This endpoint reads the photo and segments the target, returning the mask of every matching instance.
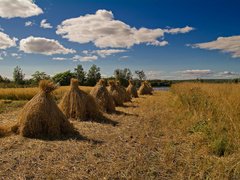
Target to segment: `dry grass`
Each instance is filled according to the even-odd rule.
[[[82,136],[71,139],[50,141],[35,139],[24,138],[20,136],[10,136],[0,139],[1,146],[0,151],[0,178],[8,179],[171,179],[240,179],[240,156],[237,141],[239,137],[238,130],[239,124],[237,115],[240,100],[239,89],[238,85],[179,84],[172,87],[172,92],[154,92],[152,96],[140,96],[140,98],[134,98],[132,103],[125,103],[125,107],[116,107],[117,113],[111,114],[104,114],[109,120],[104,123],[88,122],[73,122],[75,126]],[[228,139],[233,142],[231,147],[231,151],[227,150],[222,154],[217,154],[213,147],[218,147],[207,133],[209,128],[212,128],[210,134],[218,134],[217,128],[222,134],[224,131]],[[113,126],[114,122],[118,122],[118,126]],[[206,96],[208,101],[203,101]],[[220,142],[220,147],[225,145]],[[230,138],[235,136],[236,140]],[[5,114],[2,114],[2,120],[3,119]],[[12,122],[13,118],[8,120]],[[236,130],[233,130],[235,125]]]
[[[9,100],[29,100],[31,99],[38,93],[39,89],[40,88],[0,88],[0,99]],[[53,95],[54,99],[60,99],[67,90],[70,89],[70,86],[61,86],[55,91],[54,91]],[[92,87],[84,86],[82,86],[79,88],[87,93],[89,93],[90,92]]]

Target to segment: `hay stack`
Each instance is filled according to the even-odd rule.
[[[140,88],[139,89],[139,93],[138,91],[139,95],[152,95],[152,93],[146,82],[142,82],[141,84],[142,84]]]
[[[151,92],[155,91],[154,90],[152,87],[151,83],[147,83],[148,86]]]
[[[59,107],[66,116],[67,118],[71,118],[75,119],[79,121],[91,120],[95,120],[101,117],[102,117],[102,113],[99,110],[99,108],[94,98],[90,95],[83,91],[78,88],[79,83],[77,79],[71,79],[71,86],[69,90],[65,92],[64,96],[62,98],[61,102],[59,103]]]
[[[145,82],[147,86],[150,90],[152,93],[154,91],[150,82],[149,84],[146,80]]]
[[[12,128],[14,132],[19,133],[23,136],[27,137],[50,138],[59,138],[65,135],[74,133],[74,129],[72,124],[68,121],[65,115],[63,114],[54,101],[51,96],[50,93],[58,87],[53,85],[53,83],[49,80],[42,80],[39,84],[40,90],[24,107],[21,111],[18,117],[17,121],[17,125]]]
[[[127,93],[126,89],[124,89],[126,88],[121,85],[120,84],[119,80],[118,82],[117,80],[116,85],[119,89],[121,92],[123,96],[124,102],[131,102],[131,97],[129,93]]]
[[[124,98],[124,97],[121,91],[115,84],[113,80],[110,80],[108,81],[109,87],[107,88],[109,92],[112,96],[115,104],[115,106],[123,106]]]
[[[129,85],[126,90],[128,93],[129,95],[130,93],[130,96],[134,98],[138,98],[137,90],[135,86],[133,85],[133,81],[131,80],[129,80]]]
[[[113,98],[108,91],[105,85],[105,81],[102,79],[100,79],[98,83],[94,86],[90,92],[90,93],[96,100],[99,105],[101,111],[104,112],[111,113],[115,111],[115,104],[113,100]]]

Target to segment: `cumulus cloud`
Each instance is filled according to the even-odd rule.
[[[148,78],[149,79],[155,79],[160,78],[158,76],[164,72],[162,71],[149,71],[145,72],[145,74]]]
[[[42,9],[37,6],[34,2],[33,0],[0,0],[0,17],[5,18],[10,18],[19,17],[24,18],[33,16],[38,15],[43,13]]]
[[[16,46],[16,42],[18,39],[14,37],[12,40],[7,34],[6,34],[2,32],[0,32],[0,49],[4,49]]]
[[[192,70],[180,71],[172,72],[172,73],[181,75],[182,76],[190,78],[202,78],[211,76],[211,75],[215,72],[208,69],[202,70],[196,69],[198,70]]]
[[[136,27],[131,27],[123,22],[114,19],[113,13],[111,11],[103,10],[98,10],[96,13],[91,15],[89,14],[75,18],[68,19],[62,22],[57,28],[56,33],[60,35],[64,38],[66,38],[70,41],[74,42],[83,43],[93,42],[95,46],[102,48],[111,47],[116,47],[130,48],[135,44],[146,43],[147,45],[164,46],[169,43],[166,41],[159,41],[158,38],[164,38],[165,33],[175,34],[180,33],[186,33],[193,30],[194,28],[187,26],[185,28],[161,29],[148,29],[143,27],[139,29],[134,28]]]
[[[81,62],[91,62],[98,59],[98,56],[94,55],[92,57],[92,55],[81,57],[83,56],[76,55],[72,58],[75,60],[79,60]]]
[[[240,36],[233,36],[229,37],[220,37],[215,41],[203,43],[199,43],[191,46],[194,48],[198,48],[210,50],[221,50],[221,52],[232,53],[232,57],[235,58],[240,57]]]
[[[51,23],[46,23],[46,19],[43,19],[40,24],[40,27],[47,28],[54,28],[49,24]]]
[[[98,50],[92,51],[92,53],[96,53],[103,58],[105,58],[105,57],[110,55],[113,54],[117,53],[126,52],[126,50],[114,49],[110,49],[106,50]]]
[[[32,26],[34,24],[30,21],[26,21],[28,22],[25,22],[25,26]]]
[[[2,29],[0,25],[0,30],[3,31],[4,31],[3,27]]]
[[[54,57],[53,60],[58,60],[62,61],[63,60],[67,60],[67,58],[59,57]]]
[[[35,37],[31,36],[29,37],[21,40],[19,49],[25,52],[26,53],[34,53],[47,55],[58,54],[64,54],[75,53],[76,51],[72,49],[68,49],[63,47],[58,41],[52,39],[48,39],[40,37]]]

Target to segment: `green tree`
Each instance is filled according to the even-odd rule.
[[[23,78],[24,80],[25,75],[20,67],[21,66],[16,66],[14,69],[13,75],[13,79],[15,83],[20,85],[24,84]]]
[[[74,73],[71,73],[70,70],[65,72],[57,74],[56,75],[52,77],[52,79],[54,83],[58,83],[59,82],[61,86],[66,86],[70,85],[71,78],[74,78],[75,77]]]
[[[83,85],[86,79],[86,73],[83,69],[82,65],[77,65],[77,68],[74,69],[74,73],[77,79],[78,79],[80,84]]]
[[[140,81],[147,79],[146,78],[145,74],[143,70],[141,71],[137,70],[136,69],[135,74],[137,74]]]
[[[91,65],[93,66],[89,69],[89,71],[87,75],[87,84],[91,86],[94,86],[99,80],[100,78],[101,80],[100,68],[95,65]]]
[[[125,68],[124,70],[118,69],[114,70],[114,72],[115,80],[119,81],[121,85],[125,86],[126,88],[128,85],[128,80],[131,79],[132,79],[132,74],[130,70],[131,69]]]
[[[34,78],[32,78],[34,82],[35,81],[37,83],[39,83],[40,80],[46,79],[50,79],[50,75],[48,75],[44,72],[41,72],[37,71],[32,75],[30,75]]]

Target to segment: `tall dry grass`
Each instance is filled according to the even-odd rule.
[[[0,99],[11,100],[29,100],[33,98],[37,93],[39,90],[39,88],[1,88],[0,91]],[[57,90],[53,92],[53,96],[56,100],[60,99],[63,95],[70,87],[71,86],[62,86],[57,89]],[[88,93],[89,93],[92,87],[84,86],[80,86],[80,89]]]
[[[210,144],[211,149],[213,153],[219,156],[227,155],[231,154],[240,150],[240,95],[240,85],[236,84],[219,84],[183,83],[172,86],[172,90],[179,98],[182,104],[189,112],[190,118],[189,117],[190,124],[189,131],[193,133],[198,132],[203,132],[206,136]]]

